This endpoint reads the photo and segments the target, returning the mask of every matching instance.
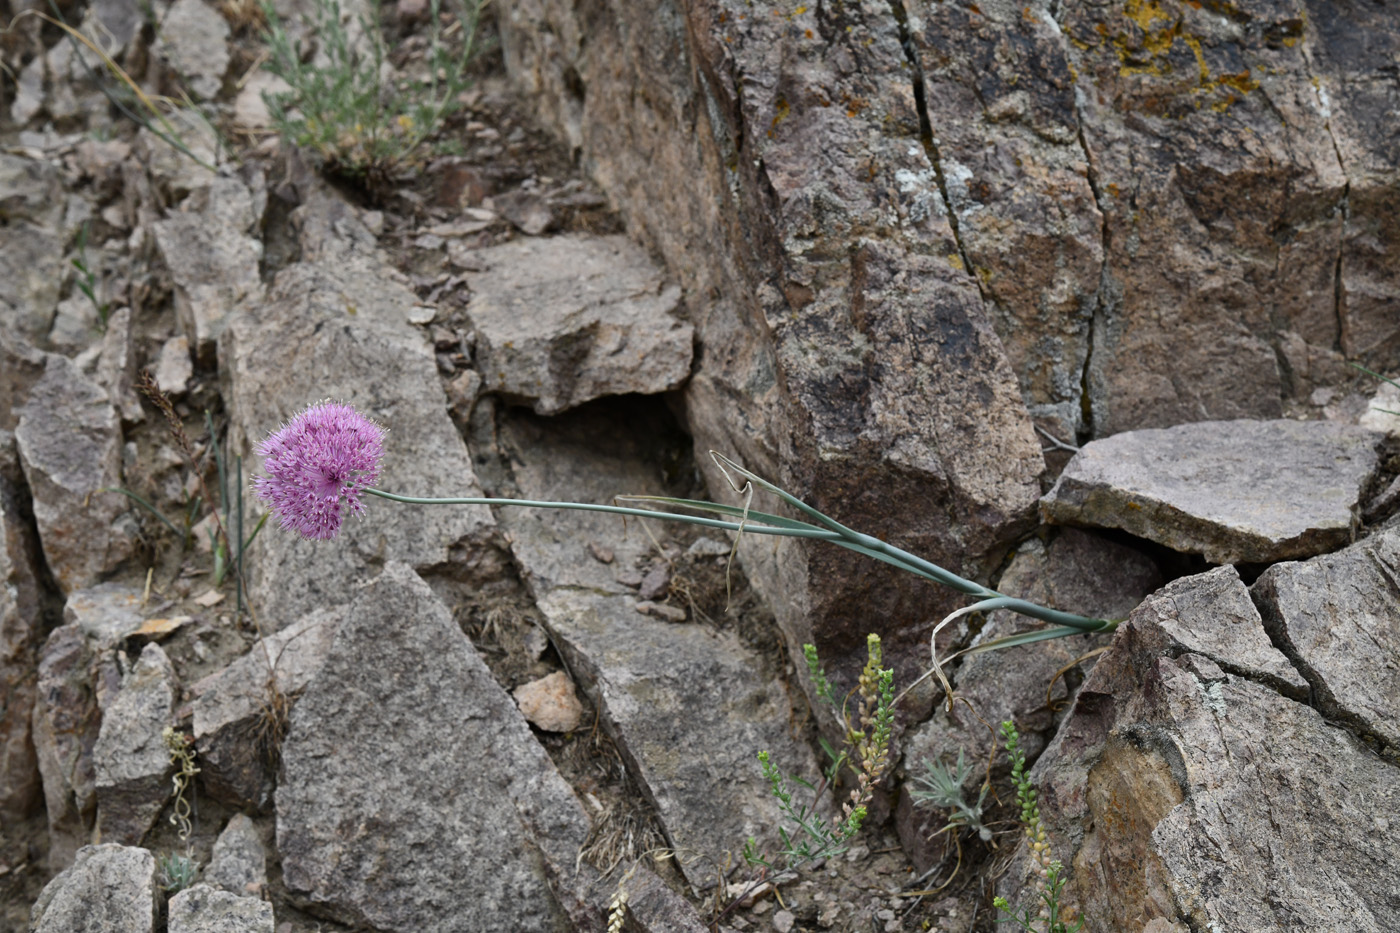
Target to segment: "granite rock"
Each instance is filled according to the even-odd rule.
[[[94,584],[132,554],[135,529],[128,515],[128,500],[114,492],[102,491],[121,485],[121,429],[105,390],[89,381],[68,358],[49,354],[42,376],[30,391],[15,431],[22,464],[34,500],[34,513],[45,558],[59,588],[66,594]]]
[[[97,828],[100,839],[126,845],[138,845],[151,828],[172,793],[168,779],[172,766],[162,732],[175,724],[174,707],[179,687],[174,668],[158,644],[147,644],[132,670],[124,677],[121,688],[103,712],[100,730],[92,752],[98,813]]]
[[[1362,734],[1375,738],[1391,757],[1400,757],[1400,654],[1400,594],[1395,583],[1400,577],[1400,533],[1390,531],[1373,536],[1342,551],[1303,562],[1288,562],[1270,567],[1250,589],[1272,638],[1296,665],[1311,688],[1320,710],[1331,718],[1347,723]]]
[[[500,17],[505,66],[547,125],[570,147],[632,230],[685,292],[701,352],[684,393],[685,417],[697,450],[717,449],[840,520],[964,574],[985,577],[1032,522],[1044,460],[1009,359],[959,247],[924,131],[901,22],[886,3],[795,7],[747,0],[632,0],[604,7],[548,0],[520,0]],[[862,664],[869,618],[881,619],[887,659],[905,683],[922,672],[927,622],[957,607],[957,596],[833,548],[788,540],[744,554],[746,572],[773,609],[810,696],[800,645],[816,643],[841,691],[852,686]],[[707,486],[717,497],[730,495],[719,469],[702,460]]]
[[[573,886],[586,884],[587,871],[575,876],[575,857],[589,830],[583,810],[507,694],[495,680],[441,602],[406,564],[391,562],[378,578],[362,587],[347,608],[328,657],[293,710],[290,729],[282,748],[282,776],[276,792],[277,844],[288,889],[330,917],[387,931],[508,930],[564,930],[576,928],[569,912],[579,901]]]
[[[328,396],[352,405],[389,430],[379,487],[408,495],[481,495],[467,450],[451,419],[430,346],[404,314],[419,301],[374,246],[374,238],[341,202],[326,197],[312,202],[299,220],[303,260],[280,271],[265,303],[242,310],[229,323],[218,345],[223,395],[231,413],[230,451],[248,456],[250,470],[256,470],[252,447],[295,413]],[[262,608],[264,625],[276,630],[317,609],[347,601],[372,564],[399,559],[421,569],[440,567],[466,579],[492,576],[501,567],[490,514],[484,507],[412,507],[370,499],[364,518],[347,522],[335,541],[307,541],[276,527],[267,528],[247,562],[251,596]]]
[[[1182,552],[1202,553],[1210,563],[1269,562],[1306,557],[1342,547],[1354,538],[1361,495],[1378,469],[1380,434],[1337,422],[1244,421],[1199,422],[1163,429],[1132,431],[1089,443],[1075,456],[1041,504],[1044,517],[1050,522],[1118,528]]]
[[[245,304],[261,302],[265,292],[259,269],[264,249],[257,235],[266,198],[261,174],[254,175],[251,186],[236,176],[220,174],[202,179],[196,194],[186,199],[179,209],[153,225],[154,238],[174,284],[176,316],[184,336],[199,359],[212,363],[215,343],[231,315]],[[199,5],[201,0],[188,0]]]
[[[482,378],[482,390],[532,404],[538,414],[554,414],[603,396],[631,393],[648,394],[676,389],[689,376],[692,354],[693,328],[674,319],[680,303],[680,288],[666,284],[662,272],[644,251],[622,236],[567,235],[542,239],[519,239],[478,251],[473,258],[482,271],[467,276],[473,294],[467,311],[476,330],[476,367]]]
[[[652,539],[601,513],[503,509],[499,516],[553,641],[598,709],[600,717],[674,846],[717,856],[752,835],[763,841],[782,819],[754,756],[766,749],[788,774],[816,775],[818,766],[809,748],[795,740],[788,725],[792,703],[771,663],[743,644],[732,628],[724,632],[698,622],[668,622],[638,613],[636,593],[615,579],[613,569],[590,556],[589,545],[608,549],[619,566],[630,566],[650,550]],[[551,418],[547,432],[539,421],[514,420],[501,431],[521,497],[606,503],[615,494],[664,494],[642,451],[643,443],[624,427],[635,422],[593,410]],[[680,865],[693,885],[705,882],[704,860]],[[611,439],[605,449],[596,443],[599,436]]]
[[[275,926],[273,904],[254,898],[244,897],[214,888],[207,884],[197,884],[174,895],[169,902],[168,933],[273,933]]]
[[[196,99],[211,100],[219,94],[230,60],[228,44],[230,29],[228,23],[213,6],[201,0],[175,0],[161,20],[156,50],[182,79]]]
[[[1273,688],[1275,679],[1227,671],[1209,657],[1192,652],[1171,628],[1193,632],[1193,644],[1225,658],[1234,650],[1228,638],[1210,644],[1219,616],[1234,614],[1240,586],[1220,586],[1229,570],[1178,580],[1132,614],[1077,694],[1069,717],[1030,774],[1038,788],[1052,854],[1070,868],[1064,901],[1078,906],[1091,928],[1215,929],[1227,933],[1270,933],[1301,929],[1376,931],[1393,929],[1393,918],[1400,915],[1400,895],[1393,883],[1400,860],[1389,841],[1388,816],[1400,802],[1400,775],[1354,735]],[[1023,854],[999,884],[999,893],[1025,905],[1032,895]],[[1177,616],[1164,619],[1159,603],[1173,595]],[[1196,582],[1203,587],[1198,599],[1184,598]]]
[[[21,508],[18,458],[12,435],[0,429],[0,819],[18,821],[36,809],[41,799],[41,781],[32,740],[32,716],[37,696],[36,669],[45,634],[37,572],[37,547]]]
[[[108,933],[119,930],[125,933],[153,933],[156,921],[155,858],[148,850],[112,844],[85,847],[77,852],[74,862],[47,885],[31,910],[30,933]]]
[[[325,660],[342,614],[336,609],[317,610],[253,645],[250,651],[223,669],[193,685],[193,729],[203,784],[212,797],[240,807],[262,808],[270,804],[273,785],[271,743],[276,742],[276,717],[286,714],[287,709],[277,710],[269,687],[273,682],[284,701],[302,692]]]
[[[214,843],[210,863],[203,873],[203,879],[207,884],[239,896],[258,898],[267,883],[266,854],[261,837],[251,819],[243,813],[234,815]]]

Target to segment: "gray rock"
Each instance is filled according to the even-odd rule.
[[[168,933],[273,933],[276,926],[272,904],[255,898],[243,897],[216,889],[207,884],[197,884],[180,892],[170,899]]]
[[[440,601],[406,565],[394,562],[356,594],[337,633],[331,653],[292,713],[291,728],[282,749],[283,774],[277,790],[277,844],[287,888],[332,917],[389,931],[573,929],[565,909],[588,874],[574,875],[576,855],[589,827],[580,805],[504,690],[498,685]],[[562,889],[551,890],[545,866]]]
[[[127,500],[117,493],[100,490],[121,485],[120,425],[104,389],[90,382],[66,357],[49,355],[43,376],[32,388],[15,430],[21,459],[34,502],[34,514],[46,560],[60,589],[66,594],[93,584],[131,555],[134,544],[131,528],[117,519],[128,511]]]
[[[1174,654],[1188,653],[1206,658],[1226,671],[1264,684],[1295,700],[1307,699],[1308,683],[1290,661],[1270,640],[1263,618],[1235,569],[1226,565],[1198,575],[1176,580],[1145,600],[1133,616],[1151,622],[1160,637],[1167,639],[1168,651]]]
[[[139,32],[146,21],[146,14],[138,0],[95,0],[89,9],[102,29],[93,33],[102,37],[110,55],[114,58],[120,59],[123,52]]]
[[[71,594],[64,604],[64,623],[76,626],[100,650],[111,649],[141,626],[145,618],[142,602],[142,591],[124,584],[112,582],[100,584]]]
[[[157,386],[166,394],[175,397],[183,396],[193,376],[193,366],[190,353],[190,344],[187,337],[181,335],[172,338],[163,345],[156,365],[155,378]]]
[[[64,277],[63,259],[64,242],[52,229],[20,221],[0,228],[0,324],[38,344],[46,340],[55,317],[59,298],[60,285]]]
[[[1400,755],[1400,665],[1396,658],[1396,645],[1400,645],[1400,598],[1395,585],[1400,576],[1400,533],[1392,531],[1369,538],[1342,551],[1300,563],[1285,563],[1269,568],[1250,589],[1272,637],[1295,662],[1312,689],[1321,711],[1388,746],[1390,755]]]
[[[218,96],[230,59],[228,44],[230,32],[227,21],[211,6],[200,0],[175,0],[160,22],[156,50],[182,78],[196,99],[210,100]]]
[[[124,678],[120,691],[104,711],[93,755],[98,812],[97,819],[99,838],[126,845],[138,845],[154,823],[172,793],[168,779],[172,766],[162,732],[175,724],[174,707],[179,685],[172,665],[159,645],[152,643],[145,647],[133,670]]]
[[[17,127],[23,127],[43,110],[44,100],[44,80],[46,65],[44,55],[37,55],[21,70],[16,83],[15,96],[10,109],[11,119]]]
[[[20,510],[18,458],[12,434],[0,430],[0,821],[18,821],[35,811],[41,799],[41,781],[33,745],[31,720],[36,698],[36,671],[44,633],[39,584],[36,575],[38,547]]]
[[[616,517],[593,513],[502,509],[499,516],[554,642],[583,688],[590,694],[634,777],[652,803],[673,846],[720,857],[754,835],[766,843],[782,819],[754,756],[767,749],[784,772],[812,778],[820,772],[809,748],[795,740],[788,725],[791,702],[778,675],[732,631],[718,632],[706,625],[668,622],[638,614],[636,594],[614,579],[612,568],[590,557],[589,543],[608,548],[627,567],[651,549],[651,538],[639,529],[626,530]],[[502,430],[520,493],[524,498],[606,502],[615,494],[661,494],[656,476],[623,426],[586,412],[551,420],[547,434],[541,425],[511,423]],[[703,860],[681,864],[691,883],[702,883],[707,869]],[[611,439],[605,451],[596,444],[598,436]]]
[[[693,328],[674,319],[680,302],[680,288],[665,284],[663,274],[644,251],[622,236],[567,235],[545,239],[518,239],[476,253],[481,271],[467,276],[473,294],[468,312],[477,333],[476,366],[483,379],[483,389],[532,403],[537,413],[553,414],[602,396],[630,393],[654,393],[675,389],[688,378],[692,355]]]
[[[903,769],[911,778],[924,774],[924,759],[951,767],[962,751],[967,761],[981,763],[990,760],[996,739],[985,726],[1012,719],[1018,726],[1024,751],[1032,762],[1048,741],[1069,696],[1069,677],[1083,676],[1074,663],[1077,658],[1107,643],[1108,635],[1070,637],[967,656],[950,675],[956,694],[972,704],[956,703],[951,714],[941,702],[932,718],[905,737]],[[999,583],[998,592],[1081,615],[1122,620],[1147,595],[1163,583],[1155,563],[1140,552],[1076,529],[1065,529],[1047,545],[1034,539],[1018,547]],[[952,843],[945,833],[930,846],[930,837],[944,826],[944,813],[914,807],[906,791],[902,793],[895,823],[903,846],[919,870],[927,870]],[[1046,626],[1030,619],[1003,611],[993,612],[972,645]],[[986,772],[979,766],[968,789],[974,799]],[[1003,757],[997,758],[993,774],[1001,774],[1008,767]],[[1057,672],[1067,668],[1074,672],[1055,680]],[[1264,634],[1256,619],[1257,634]]]
[[[116,584],[106,584],[72,594],[65,606],[65,624],[51,632],[40,655],[33,720],[33,739],[42,780],[51,837],[50,863],[56,867],[70,864],[77,849],[91,840],[97,803],[94,749],[99,737],[103,710],[119,692],[123,678],[114,651],[120,640],[141,625],[140,593]]]
[[[115,310],[109,317],[96,372],[96,379],[107,391],[109,399],[124,424],[134,424],[145,420],[141,404],[134,388],[136,365],[136,354],[132,343],[131,309],[123,307]]]
[[[222,670],[193,685],[193,729],[203,785],[212,796],[235,806],[262,808],[270,803],[273,777],[269,767],[273,762],[278,722],[288,709],[278,710],[268,688],[275,670],[275,686],[284,699],[301,693],[324,661],[342,614],[336,609],[314,611],[300,620],[254,644],[251,650]]]
[[[393,274],[370,241],[365,243],[309,221],[304,225],[326,230],[331,243],[316,246],[317,261],[296,263],[280,272],[267,302],[234,317],[219,344],[220,376],[232,419],[230,450],[247,456],[250,470],[257,469],[251,447],[298,411],[329,396],[348,403],[389,429],[380,487],[407,495],[481,495],[465,446],[447,411],[447,403],[430,348],[419,330],[406,322],[405,314],[418,300]],[[418,568],[445,567],[467,579],[495,574],[500,554],[490,543],[495,525],[485,507],[409,507],[371,498],[364,519],[348,521],[335,542],[307,541],[276,527],[267,528],[249,557],[250,591],[265,625],[278,629],[321,607],[348,601],[371,561],[402,560]]]
[[[1123,625],[1077,695],[1070,716],[1033,770],[1053,857],[1072,867],[1063,902],[1078,906],[1091,929],[1129,930],[1157,921],[1231,933],[1271,933],[1304,929],[1377,932],[1392,929],[1400,910],[1400,890],[1394,885],[1400,862],[1388,830],[1390,816],[1400,804],[1400,773],[1345,730],[1328,723],[1317,711],[1246,675],[1228,673],[1208,657],[1185,652],[1150,600]],[[1234,612],[1237,588],[1220,588],[1220,572],[1173,583],[1178,598],[1197,580],[1220,599],[1177,600],[1178,616],[1168,621],[1205,637],[1217,630],[1216,619]],[[999,893],[1023,904],[1031,903],[1024,855],[999,883]],[[1222,658],[1232,649],[1224,639],[1211,647]]]
[[[1377,469],[1380,435],[1357,427],[1333,422],[1247,421],[1192,423],[1165,429],[1133,431],[1089,443],[1074,457],[1041,505],[1046,521],[1122,529],[1182,552],[1202,553],[1211,563],[1268,562],[1305,557],[1342,547],[1354,538],[1361,493]]]
[[[203,873],[203,879],[208,884],[239,896],[257,898],[267,883],[266,853],[260,836],[250,817],[240,813],[233,816],[214,844],[210,863]]]
[[[46,886],[31,910],[30,930],[34,933],[150,933],[154,930],[157,913],[155,886],[155,859],[148,850],[112,844],[86,846],[77,853],[72,865],[63,871]]]
[[[224,151],[214,128],[197,110],[178,109],[164,115],[174,134],[199,161],[181,152],[144,127],[137,134],[133,149],[136,165],[143,169],[134,176],[127,176],[127,184],[134,190],[147,186],[154,190],[140,191],[145,208],[158,213],[167,205],[177,204],[194,192],[207,189],[217,174],[207,166],[217,166]],[[196,4],[200,0],[186,0]]]
[[[259,270],[263,250],[261,240],[254,234],[260,224],[265,195],[260,174],[251,188],[236,176],[208,175],[195,195],[178,210],[153,226],[154,237],[174,283],[176,314],[183,334],[200,359],[211,362],[215,344],[231,313],[246,304],[261,302],[265,291]],[[186,0],[198,6],[201,0]]]
[[[1008,355],[985,308],[977,270],[968,269],[940,191],[940,167],[921,135],[919,109],[901,23],[886,4],[845,4],[829,30],[820,22],[825,7],[726,6],[727,15],[697,14],[690,6],[624,0],[600,21],[564,0],[517,0],[499,17],[505,66],[541,118],[585,163],[602,191],[688,296],[701,355],[684,390],[685,417],[697,451],[718,450],[859,530],[889,540],[966,576],[985,578],[1032,524],[1044,460]],[[802,684],[812,693],[800,652],[803,642],[818,646],[840,691],[855,685],[871,619],[880,619],[886,658],[906,684],[925,669],[927,621],[960,606],[960,596],[828,546],[788,540],[740,551],[748,576],[773,608]],[[707,487],[717,497],[731,496],[720,470],[701,459]],[[661,96],[634,94],[638,74]],[[909,9],[911,34],[922,7]]]
[[[34,385],[42,379],[47,363],[47,354],[36,349],[27,342],[0,328],[0,366],[6,374],[6,378],[0,381],[0,430],[13,432]]]

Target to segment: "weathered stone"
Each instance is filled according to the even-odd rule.
[[[155,858],[148,850],[112,844],[86,846],[78,852],[73,863],[47,885],[32,908],[30,927],[31,933],[108,933],[119,930],[123,933],[151,933],[155,927],[157,912],[155,886]]]
[[[109,55],[118,59],[146,22],[148,15],[137,0],[94,0],[90,8],[90,14],[100,26],[100,30],[95,29],[90,32],[106,47]]]
[[[197,884],[180,892],[170,899],[168,933],[273,933],[276,926],[272,904],[256,898],[244,897],[214,888],[207,884]]]
[[[1350,734],[1251,676],[1227,673],[1207,657],[1186,652],[1149,601],[1123,625],[1077,695],[1070,716],[1033,770],[1053,857],[1069,865],[1069,884],[1060,902],[1076,905],[1092,929],[1137,930],[1156,920],[1227,932],[1272,933],[1302,929],[1383,932],[1400,913],[1400,890],[1394,886],[1400,858],[1389,837],[1388,817],[1400,803],[1400,773]],[[1195,579],[1221,595],[1227,617],[1238,595],[1233,587],[1216,590],[1221,572],[1174,581],[1178,614],[1172,623],[1205,639],[1215,630],[1220,608],[1209,596],[1196,603],[1180,600]],[[1001,895],[1030,904],[1024,855],[999,884]],[[1223,658],[1233,649],[1223,640],[1211,648]]]
[[[190,344],[187,337],[181,335],[172,338],[163,345],[156,364],[155,378],[157,386],[168,395],[178,397],[184,395],[193,376],[193,367],[190,352]]]
[[[956,218],[960,260],[966,260],[979,279],[982,297],[1018,377],[1028,407],[1039,424],[1058,437],[1071,440],[1092,430],[1084,418],[1082,381],[1104,265],[1103,217],[1096,203],[1089,160],[1080,139],[1073,77],[1062,32],[1041,4],[994,0],[976,5],[912,2],[907,5],[911,43],[922,72],[927,114],[947,202]]]
[[[235,99],[233,118],[236,125],[241,129],[251,131],[267,130],[273,126],[264,95],[275,95],[288,93],[293,89],[285,80],[268,72],[259,70],[249,77]]]
[[[1378,467],[1380,434],[1335,422],[1256,421],[1190,423],[1167,429],[1133,431],[1089,443],[1074,457],[1041,505],[1046,521],[1122,529],[1182,552],[1202,553],[1210,563],[1267,562],[1306,557],[1343,546],[1354,538],[1360,495]]]
[[[34,385],[42,379],[47,363],[47,355],[33,347],[29,343],[0,327],[0,367],[7,377],[0,381],[0,430],[13,432]]]
[[[252,650],[225,668],[193,685],[193,728],[203,784],[211,795],[233,805],[260,808],[270,803],[273,776],[270,769],[279,720],[288,711],[272,696],[271,683],[283,698],[295,696],[304,690],[325,659],[341,615],[337,609],[317,610],[253,645]]]
[[[116,584],[104,584],[72,595],[64,606],[65,624],[54,630],[45,642],[38,667],[37,698],[33,715],[33,738],[42,780],[51,837],[50,863],[56,867],[70,865],[76,850],[91,840],[97,803],[94,749],[99,737],[103,711],[121,688],[122,676],[115,654],[116,645],[141,625],[140,593]]]
[[[689,376],[692,353],[692,328],[674,319],[680,300],[680,288],[664,283],[663,274],[646,253],[624,237],[572,235],[541,239],[518,239],[475,253],[480,272],[468,275],[472,296],[468,311],[476,333],[476,367],[483,378],[483,389],[532,403],[537,413],[553,414],[602,396],[630,393],[653,393],[675,389]]]
[[[347,402],[389,429],[379,487],[409,495],[480,495],[468,453],[451,419],[430,346],[404,316],[418,299],[388,268],[370,235],[345,207],[333,202],[302,218],[303,260],[280,272],[267,302],[232,318],[219,346],[223,395],[231,413],[230,450],[248,456],[256,443],[306,405],[330,397]],[[485,507],[409,507],[372,500],[363,519],[346,523],[335,542],[307,541],[275,527],[266,530],[247,560],[250,589],[264,624],[276,630],[318,608],[348,601],[370,562],[399,559],[419,568],[446,567],[458,575],[492,574],[499,565],[498,552],[488,544],[495,527]]]
[[[1284,563],[1269,568],[1251,588],[1270,634],[1296,664],[1311,687],[1315,701],[1325,714],[1379,740],[1395,756],[1400,756],[1400,658],[1395,647],[1400,644],[1400,596],[1395,585],[1400,576],[1400,533],[1390,530],[1335,553],[1299,563]]]
[[[227,21],[211,6],[201,0],[175,0],[161,21],[156,50],[181,77],[196,99],[210,100],[218,96],[230,59],[228,44],[230,30]]]
[[[766,749],[788,774],[815,775],[819,769],[809,749],[794,739],[788,726],[791,703],[777,674],[731,630],[720,632],[704,624],[667,622],[638,614],[636,594],[614,579],[612,568],[590,557],[589,541],[605,546],[624,567],[650,551],[651,537],[626,530],[615,517],[591,512],[549,512],[505,508],[499,517],[554,642],[588,694],[674,846],[718,857],[751,836],[766,838],[782,819],[754,756]],[[607,503],[615,494],[664,494],[641,451],[641,439],[598,413],[581,412],[550,419],[547,433],[540,423],[512,421],[501,430],[521,497]],[[692,883],[703,883],[704,860],[681,863]],[[598,437],[610,438],[606,450],[595,444]]]
[[[67,594],[93,584],[131,555],[134,543],[130,527],[119,518],[128,511],[125,497],[102,490],[121,485],[121,435],[119,422],[104,390],[91,382],[65,356],[49,355],[43,376],[32,388],[14,433],[34,503],[34,513],[46,561],[59,587]]]
[[[1074,659],[1107,643],[1107,635],[1074,637],[1007,648],[969,656],[949,675],[957,695],[968,703],[955,703],[951,713],[941,703],[932,718],[904,738],[904,771],[911,776],[922,775],[924,759],[951,767],[961,751],[969,762],[988,762],[997,740],[984,724],[1013,720],[1021,733],[1021,747],[1031,761],[1040,754],[1071,691],[1067,678],[1083,676]],[[1163,580],[1155,564],[1140,552],[1075,529],[1065,529],[1047,545],[1033,539],[1019,547],[999,582],[998,592],[1068,612],[1097,618],[1122,619]],[[906,790],[902,793],[895,824],[903,846],[919,870],[927,870],[951,843],[946,834],[929,847],[930,837],[944,825],[925,825],[939,818],[926,809],[914,808]],[[998,638],[1046,627],[1042,623],[1001,610],[992,614],[973,643],[973,647]],[[986,772],[979,767],[973,784],[981,784]],[[997,758],[996,773],[1006,770],[1005,758]],[[1256,631],[1262,639],[1263,631],[1256,618]],[[1235,577],[1247,606],[1249,599]],[[976,786],[967,788],[975,798]],[[1067,676],[1055,678],[1064,669]]]
[[[0,228],[0,324],[41,345],[47,338],[57,310],[60,286],[64,276],[62,239],[51,229],[24,222],[15,222]]]
[[[690,317],[703,350],[685,392],[685,415],[698,450],[719,449],[836,518],[969,576],[985,576],[1031,521],[1044,460],[1005,352],[984,310],[976,279],[966,268],[938,186],[939,171],[923,142],[919,109],[899,22],[887,3],[843,4],[840,11],[743,0],[681,0],[600,5],[520,0],[500,16],[505,65],[549,126],[564,139],[634,231],[693,300]],[[854,684],[871,618],[880,619],[887,657],[904,683],[922,672],[927,622],[958,606],[958,596],[834,548],[788,539],[744,554],[748,576],[773,607],[791,653],[815,642],[840,690]],[[711,493],[729,495],[720,470],[701,461]]]
[[[375,581],[363,586],[349,605],[328,658],[292,712],[290,731],[282,748],[283,775],[277,790],[277,843],[287,887],[333,917],[390,931],[573,929],[565,911],[586,874],[570,877],[589,826],[579,803],[519,713],[440,602],[408,566],[393,561]],[[562,873],[553,892],[540,859]]]
[[[267,882],[266,867],[266,853],[259,833],[249,817],[240,813],[233,816],[214,844],[210,863],[203,873],[203,880],[210,885],[240,896],[258,898]]]
[[[543,678],[516,687],[512,694],[521,712],[531,724],[545,731],[567,733],[577,728],[581,720],[582,708],[575,692],[573,682],[565,672],[557,671]]]
[[[36,672],[44,628],[36,570],[37,547],[20,510],[19,491],[16,487],[18,459],[12,434],[0,430],[0,820],[17,822],[35,810],[41,799],[41,782],[32,740],[31,720],[36,698]]]
[[[168,779],[172,766],[162,732],[175,724],[174,707],[179,685],[172,664],[158,644],[147,644],[131,672],[124,678],[120,691],[103,712],[101,727],[93,751],[99,839],[127,845],[139,844],[157,818],[172,792]]]
[[[116,310],[109,316],[96,372],[96,379],[107,391],[110,401],[124,424],[135,424],[145,419],[134,387],[136,364],[136,356],[132,342],[131,309],[124,307]]]
[[[189,198],[179,210],[153,225],[154,236],[175,286],[175,307],[181,330],[200,359],[211,361],[215,343],[230,315],[246,304],[261,302],[265,290],[259,271],[263,243],[256,235],[266,197],[260,174],[254,177],[253,188],[235,176],[210,175],[199,190],[199,196]],[[198,5],[201,0],[187,0]]]

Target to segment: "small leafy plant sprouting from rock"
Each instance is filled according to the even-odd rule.
[[[975,803],[967,803],[962,789],[975,770],[975,766],[966,763],[964,751],[960,749],[956,763],[951,767],[924,758],[922,762],[924,774],[912,778],[909,792],[915,806],[950,811],[947,825],[938,833],[953,832],[966,828],[974,830],[983,841],[991,841],[993,833],[982,821],[985,801],[991,784],[984,782]]]
[[[75,246],[76,256],[70,260],[73,267],[78,274],[75,285],[78,289],[92,304],[98,316],[101,331],[106,332],[111,307],[110,303],[102,301],[96,296],[99,285],[98,277],[90,265],[87,253],[87,244],[90,226],[87,221],[80,227]]]
[[[1051,858],[1046,832],[1039,813],[1036,790],[1026,773],[1025,755],[1019,746],[1019,734],[1012,721],[1001,723],[1000,732],[1011,762],[1011,776],[1017,791],[1017,800],[1020,807],[1020,821],[1025,832],[1028,849],[1037,867],[1039,878],[1036,892],[1041,903],[1038,913],[1033,916],[1030,907],[1023,908],[1020,915],[1013,911],[1009,902],[1001,896],[994,899],[994,907],[1008,915],[997,921],[1017,924],[1025,933],[1076,933],[1083,929],[1085,921],[1082,917],[1072,926],[1065,921],[1060,900],[1066,882],[1062,863]]]
[[[157,863],[161,888],[169,896],[179,893],[193,885],[198,875],[198,863],[191,857],[176,853],[165,853],[158,856]]]
[[[463,0],[456,22],[444,29],[440,0],[430,0],[427,75],[383,81],[388,52],[379,23],[379,4],[371,1],[369,17],[357,19],[363,39],[353,35],[339,0],[314,0],[314,18],[307,33],[319,42],[319,61],[313,61],[300,40],[293,40],[270,2],[263,3],[269,49],[268,71],[287,82],[291,91],[263,94],[274,126],[286,142],[313,151],[331,173],[365,182],[370,188],[388,181],[423,157],[428,139],[438,132],[445,117],[460,105],[459,97],[470,85],[465,71],[475,50],[476,28],[483,0]]]
[[[867,641],[867,662],[856,689],[860,699],[857,727],[850,724],[832,692],[813,645],[804,645],[804,653],[819,696],[833,707],[846,725],[844,746],[839,752],[824,744],[832,763],[817,786],[800,778],[784,776],[765,751],[758,753],[760,764],[781,812],[797,831],[791,834],[786,826],[778,829],[783,845],[781,856],[783,868],[794,868],[806,862],[841,854],[862,826],[877,783],[888,768],[893,721],[893,670],[881,668],[882,648],[879,636],[871,633]],[[822,795],[849,763],[856,774],[855,784],[840,813],[829,820],[815,813]],[[748,839],[742,854],[748,864],[773,871],[777,867],[768,856],[760,852],[754,839]],[[810,803],[795,803],[789,780],[812,792]]]

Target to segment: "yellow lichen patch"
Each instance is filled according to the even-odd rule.
[[[775,114],[772,120],[767,134],[769,138],[774,138],[776,134],[776,128],[790,115],[790,106],[784,97],[779,96],[776,103]]]
[[[947,258],[950,265],[954,267],[957,271],[961,272],[965,271],[965,267],[961,258],[958,254],[952,252]]]
[[[1153,25],[1158,21],[1173,22],[1173,17],[1162,9],[1160,3],[1155,0],[1126,0],[1124,15],[1136,23],[1146,33],[1154,32]]]

